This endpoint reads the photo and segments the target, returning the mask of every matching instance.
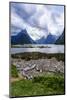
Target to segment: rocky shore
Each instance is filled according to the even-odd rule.
[[[28,79],[30,79],[34,77],[35,76],[39,76],[45,73],[46,72],[53,72],[64,73],[64,62],[60,60],[59,62],[55,57],[50,58],[52,59],[43,59],[33,60],[25,61],[27,60],[17,59],[13,59],[12,57],[11,64],[15,65],[17,69],[19,72],[20,74],[21,72],[21,75]]]

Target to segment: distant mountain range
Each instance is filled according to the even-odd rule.
[[[55,42],[57,38],[57,36],[49,34],[46,39],[45,42],[45,44],[51,44],[55,43]]]
[[[49,34],[47,37],[48,38],[43,37],[40,39],[36,41],[36,43],[43,44],[51,44],[55,43],[55,42],[57,38],[57,36]]]
[[[62,34],[59,38],[57,36],[53,35],[50,33],[49,34],[47,37],[48,38],[43,37],[40,39],[35,41],[30,37],[25,29],[23,30],[16,35],[12,36],[11,37],[11,44],[15,45],[18,44],[55,44],[53,43],[58,44],[64,44],[64,30]],[[57,40],[57,38],[58,38],[58,39]]]
[[[18,44],[34,44],[36,42],[32,40],[28,34],[26,30],[23,30],[16,35],[15,36],[11,36],[11,44],[15,44],[13,45]]]
[[[64,42],[65,32],[65,28],[64,30],[60,37],[56,40],[55,44],[64,44],[65,40]]]

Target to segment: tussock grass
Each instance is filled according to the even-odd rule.
[[[51,75],[48,75],[35,77],[31,80],[25,80],[25,79],[15,82],[13,82],[11,83],[11,87],[10,91],[11,97],[15,97],[18,96],[16,97],[21,96],[34,96],[49,95],[58,95],[59,94],[60,95],[65,93],[64,82],[64,75],[56,74],[52,75],[52,72]]]

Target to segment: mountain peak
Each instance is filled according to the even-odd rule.
[[[56,36],[51,34],[50,32],[45,41],[46,44],[53,44],[56,40],[57,37]]]
[[[35,43],[28,34],[25,28],[24,30],[20,30],[22,31],[20,32],[15,36],[12,36],[11,39],[11,43],[14,44],[31,44]]]
[[[25,29],[22,30],[18,33],[22,33],[26,34],[27,32],[27,30]]]

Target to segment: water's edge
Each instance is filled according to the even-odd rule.
[[[24,52],[40,52],[40,53],[64,53],[64,45],[49,45],[49,47],[45,47],[46,45],[44,45],[44,48],[40,48],[40,47],[33,47],[33,48],[30,48],[30,47],[29,48],[27,47],[26,49],[24,46],[23,48],[17,48],[15,47],[15,48],[12,48],[10,49],[11,54],[16,54],[16,53],[24,53]],[[39,46],[39,45],[38,45]],[[42,46],[42,45],[41,46]],[[49,48],[50,47],[50,48]]]

